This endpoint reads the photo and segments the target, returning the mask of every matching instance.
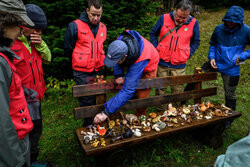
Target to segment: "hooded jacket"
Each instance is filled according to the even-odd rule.
[[[20,100],[17,104],[13,104],[13,97],[17,94],[21,93],[19,97],[15,96],[19,99],[21,98],[25,100],[24,95],[22,91],[21,85],[14,85],[16,82],[14,78],[17,78],[18,76],[15,72],[11,71],[16,67],[9,61],[12,61],[14,57],[19,58],[8,48],[0,45],[0,51],[2,55],[2,53],[7,57],[0,56],[0,102],[1,106],[0,113],[1,114],[0,119],[0,132],[1,130],[0,137],[0,166],[23,166],[25,162],[25,157],[29,154],[29,142],[27,133],[31,130],[33,125],[29,116],[28,110],[21,113],[17,111],[11,115],[10,110],[10,106],[20,106]],[[16,129],[14,122],[15,123],[21,122],[22,119],[14,120],[13,114],[16,114],[16,118],[19,116],[25,116],[27,113],[27,121],[24,125],[25,125],[23,129]],[[23,133],[22,139],[18,139],[18,134],[17,130],[26,131],[24,136]],[[19,90],[20,92],[15,92],[12,90]],[[11,87],[12,92],[9,91]]]
[[[157,51],[151,43],[141,36],[138,32],[132,30],[128,31],[127,31],[132,37],[136,39],[140,48],[140,57],[132,64],[128,65],[128,69],[126,74],[125,76],[125,80],[122,88],[118,93],[118,94],[104,104],[105,108],[105,112],[103,112],[107,115],[112,114],[115,112],[123,105],[129,100],[132,98],[138,86],[141,77],[143,73],[150,72],[157,70],[157,68],[159,60],[159,56]],[[117,77],[123,76],[123,68],[117,64],[114,68],[114,75]],[[123,34],[118,37],[118,40],[121,40],[123,38]]]
[[[250,27],[244,24],[244,11],[241,7],[237,6],[233,6],[228,9],[222,21],[226,21],[236,23],[238,23],[238,25],[232,29],[227,28],[225,24],[221,24],[216,27],[212,35],[210,42],[210,46],[208,56],[209,60],[215,59],[216,64],[218,67],[218,71],[225,75],[234,76],[240,76],[240,66],[235,64],[238,56],[239,60],[243,61],[250,58],[250,50],[244,51],[246,46],[250,44]]]

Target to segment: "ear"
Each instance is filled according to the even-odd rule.
[[[88,7],[86,10],[88,14],[89,10],[90,11]]]

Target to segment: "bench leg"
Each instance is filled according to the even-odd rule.
[[[222,146],[223,142],[222,134],[225,129],[225,122],[221,122],[221,123],[209,126],[202,128],[199,129],[192,132],[193,137],[198,140],[202,142],[204,144],[215,149],[220,148],[218,147]]]

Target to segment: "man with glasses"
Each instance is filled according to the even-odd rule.
[[[106,26],[102,23],[100,21],[102,13],[102,3],[98,0],[88,0],[88,7],[80,16],[80,18],[70,23],[66,31],[65,36],[64,47],[64,51],[66,55],[72,55],[72,61],[73,75],[75,79],[77,85],[87,84],[88,80],[90,80],[96,77],[96,75],[103,75],[104,62],[105,54],[103,48],[103,44],[106,39]],[[95,96],[85,96],[87,97],[82,97],[78,99],[80,106],[84,106],[95,105],[96,101]],[[93,122],[93,118],[85,118],[83,126],[87,126]]]
[[[190,15],[192,8],[192,3],[188,0],[182,0],[175,5],[175,10],[167,14],[161,15],[159,19],[152,29],[150,33],[150,40],[152,44],[156,47],[159,53],[160,59],[157,74],[158,77],[174,76],[185,75],[185,71],[186,61],[193,55],[195,51],[198,47],[200,43],[199,27],[198,22],[195,18]],[[177,93],[182,91],[182,85],[175,86],[171,86],[171,93]],[[166,88],[158,89],[156,91],[156,95],[161,95],[165,94]],[[158,110],[161,111],[165,110],[166,105],[158,106]],[[159,36],[159,41],[157,40]]]

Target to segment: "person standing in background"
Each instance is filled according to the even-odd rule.
[[[210,42],[210,46],[208,56],[209,61],[210,59],[211,66],[219,72],[220,72],[223,80],[224,85],[225,97],[226,106],[236,111],[236,95],[235,91],[239,81],[240,73],[240,66],[241,62],[245,61],[245,60],[250,58],[250,49],[245,51],[246,45],[250,45],[250,27],[244,23],[244,11],[242,7],[236,6],[231,6],[228,10],[222,20],[224,23],[217,26],[214,31],[211,38]]]
[[[98,75],[100,76],[104,74],[103,73],[105,53],[103,49],[103,43],[105,42],[107,33],[106,26],[102,23],[100,21],[102,15],[102,11],[103,6],[100,0],[88,0],[88,8],[80,16],[80,18],[70,23],[67,30],[65,34],[64,49],[66,55],[72,55],[72,60],[73,76],[77,85],[81,85],[86,84]],[[94,105],[96,104],[96,100],[95,96],[89,96],[78,98],[80,107],[85,106]],[[85,118],[84,120],[83,127],[93,123],[93,118]]]
[[[45,14],[42,9],[38,6],[34,4],[27,4],[25,6],[28,16],[34,24],[34,26],[30,26],[24,29],[22,36],[16,40],[11,48],[21,59],[14,59],[13,63],[16,67],[18,75],[20,76],[27,102],[30,114],[34,127],[32,131],[30,132],[29,137],[31,145],[31,163],[34,163],[36,161],[39,154],[38,143],[42,133],[42,124],[41,105],[41,101],[43,97],[46,90],[45,82],[43,76],[43,71],[42,64],[43,62],[47,63],[51,61],[51,54],[50,50],[47,45],[42,39],[41,35],[43,30],[47,27],[47,19]]]
[[[0,0],[0,103],[1,107],[0,112],[0,164],[1,167],[15,167],[30,166],[30,152],[29,133],[32,129],[33,125],[28,109],[27,104],[21,83],[21,81],[16,71],[16,68],[13,63],[13,58],[20,59],[12,50],[7,48],[13,45],[15,39],[20,36],[23,30],[22,26],[34,26],[33,22],[28,18],[23,2],[20,0]]]
[[[186,61],[191,58],[191,57],[199,46],[200,42],[199,25],[197,20],[193,17],[190,14],[192,10],[192,5],[191,1],[187,0],[182,0],[176,4],[174,10],[168,14],[161,15],[157,22],[152,29],[150,33],[150,40],[152,44],[156,47],[159,53],[160,60],[157,73],[157,77],[176,76],[185,75],[185,71]],[[182,92],[183,86],[181,85],[177,85],[175,86],[171,86],[171,93],[177,93]],[[166,87],[161,89],[156,89],[156,95],[162,95],[166,93]],[[166,109],[166,105],[162,105],[156,108],[160,111],[164,111]],[[157,40],[159,36],[159,41]]]

